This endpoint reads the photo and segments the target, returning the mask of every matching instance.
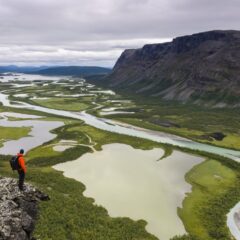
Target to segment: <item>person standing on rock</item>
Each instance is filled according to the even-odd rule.
[[[25,161],[23,156],[24,152],[24,149],[21,149],[19,153],[17,154],[18,158],[19,170],[18,168],[19,180],[19,188],[22,192],[24,189],[24,183],[26,171]]]

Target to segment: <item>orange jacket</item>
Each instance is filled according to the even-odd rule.
[[[26,172],[26,170],[25,161],[23,157],[23,154],[18,153],[17,155],[18,157],[18,161],[21,171],[22,169],[25,174]]]

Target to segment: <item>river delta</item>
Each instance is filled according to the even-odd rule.
[[[235,192],[235,198],[229,195],[238,185],[238,170],[240,158],[240,153],[238,149],[199,141],[167,131],[143,127],[147,124],[139,124],[134,125],[134,121],[127,121],[128,118],[138,114],[137,104],[133,100],[125,98],[110,90],[105,90],[91,84],[80,78],[39,76],[33,75],[18,74],[14,76],[4,76],[0,81],[0,125],[2,129],[0,135],[0,156],[15,154],[20,147],[26,149],[31,181],[37,184],[54,196],[52,205],[43,204],[42,211],[36,231],[36,236],[46,239],[51,238],[50,222],[54,222],[51,216],[55,216],[55,226],[61,218],[56,212],[50,213],[54,204],[60,202],[62,197],[67,203],[75,202],[76,208],[79,207],[80,201],[71,191],[70,187],[66,187],[63,194],[54,183],[60,181],[64,186],[71,182],[77,188],[82,189],[80,193],[82,201],[90,201],[73,212],[68,208],[62,210],[62,214],[69,215],[69,219],[73,219],[69,224],[70,228],[76,228],[75,219],[87,217],[82,213],[87,209],[92,214],[90,219],[97,222],[92,231],[97,239],[101,239],[97,235],[117,237],[119,229],[124,229],[123,239],[158,239],[167,240],[179,235],[189,234],[193,237],[197,236],[201,239],[214,239],[203,221],[205,215],[212,211],[214,215],[219,209],[209,209],[204,206],[228,195],[232,199],[220,214],[222,221],[220,226],[225,235],[230,239],[231,233],[237,240],[240,233],[238,226],[238,222],[235,214],[240,208],[237,204],[240,199],[240,194]],[[91,223],[87,228],[84,224],[79,227],[79,235],[84,234],[81,239],[87,239]],[[6,162],[1,163],[2,174],[10,175]],[[56,175],[56,179],[49,183],[44,182],[43,176],[50,178]],[[101,233],[99,220],[101,215],[102,223],[109,230],[105,230]],[[61,230],[60,239],[65,239],[65,230]],[[17,134],[16,128],[25,130]],[[121,116],[125,117],[126,121],[121,121]],[[111,224],[107,220],[110,216]],[[61,223],[56,228],[61,228]]]

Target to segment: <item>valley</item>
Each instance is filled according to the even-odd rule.
[[[239,110],[198,107],[187,104],[154,101],[117,93],[110,90],[101,88],[89,83],[85,79],[74,77],[51,77],[36,75],[16,74],[16,76],[7,76],[0,79],[0,130],[1,148],[0,174],[6,176],[14,176],[9,167],[7,154],[14,154],[20,146],[28,150],[26,156],[28,168],[27,180],[39,187],[52,197],[50,202],[40,204],[41,212],[34,236],[43,239],[193,239],[208,240],[219,239],[231,239],[231,234],[227,225],[227,213],[239,202],[240,196],[240,155]]]

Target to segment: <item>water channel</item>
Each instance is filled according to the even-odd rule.
[[[170,219],[167,223],[171,222],[170,228],[176,228],[176,233],[180,234],[185,232],[184,228],[176,212],[177,207],[180,207],[186,192],[191,190],[189,185],[184,181],[184,176],[194,165],[199,163],[202,159],[198,157],[176,151],[169,157],[161,161],[156,161],[156,151],[159,158],[162,154],[162,149],[155,149],[147,151],[133,149],[129,146],[115,145],[111,144],[103,147],[103,151],[86,154],[79,159],[56,166],[56,169],[62,170],[66,176],[74,178],[84,183],[87,187],[85,194],[95,198],[97,204],[103,204],[112,216],[128,216],[134,219],[145,219],[148,223],[147,230],[164,239],[168,239],[173,234],[169,232],[161,219],[160,215]],[[112,132],[151,140],[157,142],[166,143],[190,149],[203,151],[220,155],[234,160],[240,162],[240,152],[233,150],[209,145],[196,142],[174,135],[141,128],[127,124],[94,116],[86,112],[75,112],[52,109],[44,107],[32,105],[22,102],[13,103],[9,101],[7,94],[0,93],[0,101],[5,106],[26,109],[30,109],[38,111],[72,118],[82,120],[87,124],[100,129]],[[0,153],[5,154],[12,154],[19,150],[20,145],[28,146],[27,150],[37,146],[54,137],[48,132],[52,129],[62,125],[62,122],[49,122],[38,120],[8,121],[3,115],[4,119],[0,119],[0,126],[31,126],[32,130],[31,135],[18,140],[4,142],[4,147],[0,149]],[[239,230],[234,219],[236,209],[240,209],[238,205],[230,211],[228,218],[228,225],[233,235],[234,233],[239,235]],[[143,213],[135,211],[131,212],[128,208],[119,208],[119,202],[114,201],[117,195],[120,201],[127,201],[131,207],[135,205],[143,209],[148,206]],[[109,197],[106,192],[101,197],[96,188],[100,187],[102,193],[105,191],[98,184],[103,186],[107,184],[110,193],[116,193],[112,185],[119,186],[122,192]],[[137,182],[141,183],[147,191],[153,189],[156,196],[146,199],[142,196],[148,196],[148,192],[141,192],[141,188],[137,188]],[[130,192],[136,189],[133,195],[143,199],[138,206],[137,201],[133,201]],[[121,157],[116,155],[115,148],[125,150],[120,152],[129,156]],[[31,138],[35,136],[41,136],[40,140],[32,144]],[[94,181],[98,172],[101,172],[102,181]],[[128,165],[129,171],[118,172],[119,169],[125,170]],[[70,164],[68,172],[64,167]],[[155,211],[151,210],[151,205],[155,206]],[[27,80],[33,80],[33,76],[30,76]],[[46,131],[41,131],[43,124]],[[142,153],[145,157],[145,160],[141,158]],[[129,188],[123,185],[129,183]],[[12,146],[17,145],[17,150]],[[101,161],[102,156],[105,156],[103,161]],[[91,160],[86,164],[88,158]],[[160,176],[165,176],[164,180]],[[168,208],[168,213],[164,212]],[[160,226],[165,226],[162,230]],[[61,79],[56,77],[54,80]],[[143,154],[149,154],[147,157]],[[116,178],[113,178],[113,172]],[[123,180],[125,176],[127,181]],[[146,182],[142,180],[147,178]],[[142,151],[140,155],[138,151]],[[81,175],[81,179],[77,178]],[[157,217],[159,219],[156,224]]]

